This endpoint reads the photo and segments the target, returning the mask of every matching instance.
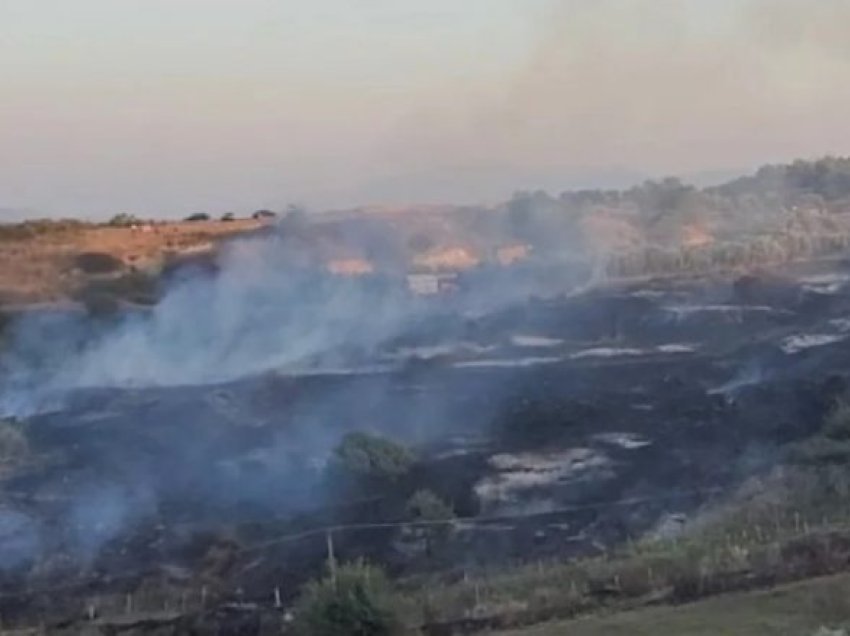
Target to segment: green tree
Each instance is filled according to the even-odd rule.
[[[444,521],[448,522],[455,518],[455,513],[452,507],[431,491],[426,489],[416,491],[407,502],[406,510],[409,517],[414,521],[422,521],[435,522]]]
[[[408,473],[416,460],[415,456],[409,449],[402,445],[380,436],[363,432],[354,432],[346,435],[334,451],[334,463],[349,473],[363,477],[389,481],[394,481]]]

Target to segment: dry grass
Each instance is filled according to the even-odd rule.
[[[549,623],[521,630],[500,633],[504,636],[559,636],[563,634],[575,636],[813,636],[822,628],[833,628],[846,624],[850,619],[850,575],[842,574],[783,586],[771,590],[720,596],[684,606],[650,608],[576,620]]]
[[[215,221],[203,222],[166,222],[136,227],[114,227],[73,222],[33,222],[11,226],[0,226],[0,301],[9,304],[25,304],[63,301],[85,280],[85,275],[75,267],[75,258],[82,253],[103,253],[120,260],[128,270],[154,270],[161,266],[168,255],[201,249],[210,249],[221,239],[261,228],[265,222],[250,219],[228,222]]]
[[[850,561],[850,502],[844,480],[826,470],[793,470],[766,477],[763,484],[745,487],[728,503],[710,508],[682,537],[662,540],[650,539],[621,547],[602,556],[567,562],[540,562],[465,578],[452,584],[445,581],[408,582],[408,596],[426,620],[438,623],[474,625],[476,629],[536,624],[542,621],[637,607],[660,602],[673,604],[844,571]]]

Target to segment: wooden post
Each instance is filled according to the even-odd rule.
[[[275,608],[280,609],[282,606],[281,596],[279,587],[275,587],[274,590],[274,604]]]
[[[330,577],[333,584],[336,585],[337,577],[337,567],[334,549],[332,532],[329,529],[326,534],[327,550],[327,558]]]
[[[133,609],[133,598],[132,593],[127,593],[125,600],[125,613],[128,614],[132,613]]]

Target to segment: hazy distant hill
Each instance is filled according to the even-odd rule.
[[[314,214],[292,208],[276,225],[282,254],[292,266],[318,268],[337,275],[361,275],[377,272],[402,274],[413,271],[465,270],[484,264],[508,267],[524,261],[553,264],[593,260],[601,271],[616,277],[677,271],[705,271],[716,266],[744,268],[767,262],[810,257],[850,245],[850,158],[828,158],[761,167],[756,173],[703,189],[673,177],[643,183],[627,189],[567,190],[556,195],[542,190],[516,192],[509,200],[494,206],[424,205],[379,205]],[[262,227],[263,223],[245,220],[234,222],[161,223],[122,228],[76,222],[34,222],[0,226],[0,301],[21,303],[59,301],[73,296],[93,281],[108,291],[107,276],[82,273],[75,260],[81,253],[105,253],[123,264],[114,277],[155,273],[170,256],[210,253],[219,239]]]

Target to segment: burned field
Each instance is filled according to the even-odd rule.
[[[165,621],[231,607],[286,607],[304,581],[322,572],[330,549],[340,562],[367,557],[402,582],[426,575],[452,581],[483,571],[591,556],[648,536],[674,536],[752,477],[770,471],[794,443],[813,434],[844,389],[850,354],[850,269],[836,261],[745,277],[655,281],[607,287],[549,300],[530,300],[473,317],[448,308],[425,325],[414,321],[367,353],[346,351],[325,358],[308,371],[276,370],[222,383],[159,387],[80,388],[65,394],[61,406],[32,415],[16,425],[25,434],[27,459],[6,467],[2,480],[0,615],[8,624],[70,624],[88,617],[158,611]],[[409,452],[403,471],[377,476],[335,469],[335,453],[347,435],[364,432]],[[453,519],[410,516],[410,498],[425,489],[452,508]]]

